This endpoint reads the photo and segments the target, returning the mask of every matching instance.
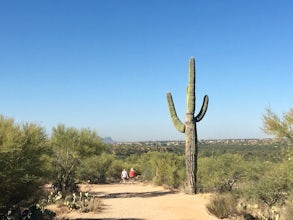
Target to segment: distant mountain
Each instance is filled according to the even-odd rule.
[[[111,137],[106,137],[101,140],[105,143],[115,143],[115,141],[113,141]]]

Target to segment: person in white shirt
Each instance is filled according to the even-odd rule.
[[[121,178],[123,181],[124,184],[126,181],[127,178],[128,180],[128,174],[126,170],[127,169],[124,169],[121,174]]]

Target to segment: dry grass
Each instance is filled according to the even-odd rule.
[[[227,194],[217,194],[215,195],[214,195],[211,201],[206,206],[209,212],[217,217],[221,219],[227,218],[232,216],[237,212],[236,209],[236,202],[235,198],[231,195]]]

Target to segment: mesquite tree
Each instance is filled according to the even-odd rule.
[[[172,121],[176,129],[180,132],[185,133],[185,153],[186,175],[186,186],[185,190],[187,194],[195,194],[196,192],[197,161],[198,149],[198,143],[197,136],[196,123],[200,121],[204,116],[207,110],[208,104],[208,96],[205,94],[203,104],[199,113],[195,117],[195,59],[190,57],[189,64],[189,76],[187,90],[187,107],[186,114],[185,123],[181,122],[176,113],[171,93],[167,93],[167,99],[170,113]]]

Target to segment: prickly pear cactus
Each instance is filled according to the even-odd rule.
[[[207,110],[208,104],[208,96],[205,94],[204,99],[200,112],[195,116],[195,59],[190,57],[189,64],[189,74],[187,90],[187,107],[186,114],[185,123],[182,123],[178,116],[177,116],[171,93],[167,93],[167,99],[170,113],[172,121],[176,129],[180,132],[185,134],[185,153],[186,175],[186,181],[185,190],[187,194],[195,194],[196,192],[197,161],[198,153],[198,143],[197,136],[196,123],[200,121],[204,116]]]

